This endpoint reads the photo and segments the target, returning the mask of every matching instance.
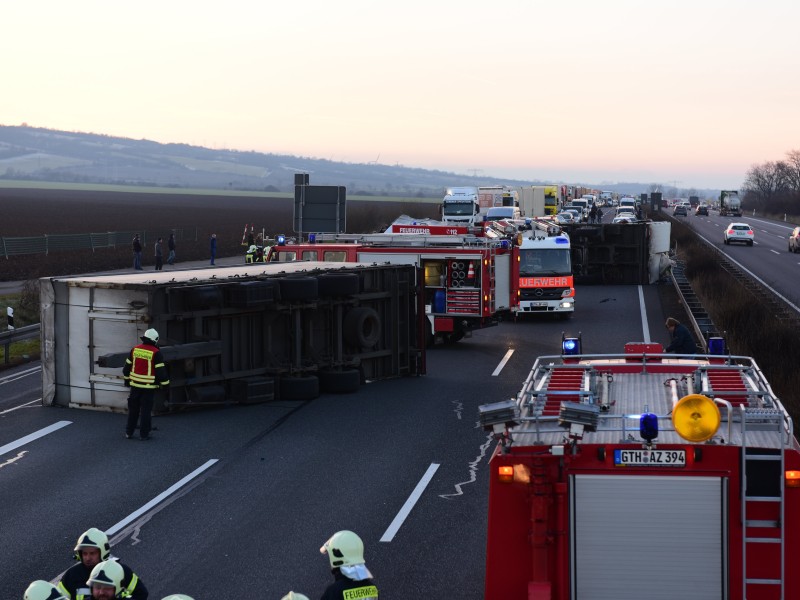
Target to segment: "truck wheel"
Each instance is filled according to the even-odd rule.
[[[280,399],[285,400],[310,400],[319,397],[319,380],[316,376],[310,375],[308,376],[285,376],[280,379]]]
[[[358,275],[354,273],[332,273],[322,275],[317,278],[319,297],[342,296],[350,296],[359,293],[360,289],[360,281]]]
[[[345,369],[340,371],[332,370],[319,370],[318,375],[320,388],[322,392],[335,393],[351,393],[357,391],[361,384],[360,372],[356,369]]]
[[[286,277],[278,280],[281,301],[306,300],[315,300],[318,296],[318,286],[317,279],[313,277],[303,276],[299,277]]]
[[[367,347],[374,346],[380,338],[381,332],[381,322],[378,313],[373,309],[369,307],[356,307],[351,310],[345,315],[343,325],[343,335],[346,342],[352,346]]]
[[[463,331],[458,331],[446,335],[444,339],[446,344],[454,344],[461,340],[465,335]]]

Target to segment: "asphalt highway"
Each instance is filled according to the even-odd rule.
[[[367,565],[377,580],[382,597],[483,598],[487,502],[487,461],[494,445],[477,423],[478,405],[514,397],[537,355],[559,353],[562,333],[582,334],[585,352],[621,352],[625,341],[668,341],[656,286],[586,286],[577,288],[578,310],[568,322],[540,316],[484,330],[452,346],[438,346],[428,353],[428,375],[365,384],[353,395],[323,395],[311,402],[276,402],[252,406],[236,406],[156,416],[154,439],[145,442],[123,438],[124,414],[41,406],[41,370],[36,362],[0,374],[0,501],[2,520],[0,598],[19,598],[32,579],[56,580],[72,563],[72,549],[79,534],[91,526],[111,531],[112,553],[135,569],[157,600],[171,593],[184,593],[196,598],[279,598],[292,589],[317,599],[331,579],[327,559],[318,549],[338,529],[353,529],[365,540]]]

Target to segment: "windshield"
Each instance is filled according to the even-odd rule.
[[[569,275],[572,271],[571,266],[570,253],[569,249],[520,249],[520,276],[557,275]]]
[[[474,215],[474,202],[468,201],[449,201],[444,204],[443,214],[447,216],[453,216]]]

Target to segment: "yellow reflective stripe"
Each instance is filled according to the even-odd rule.
[[[343,600],[350,600],[365,599],[378,598],[378,591],[376,586],[366,586],[347,590],[343,590]]]
[[[132,573],[131,581],[124,591],[128,596],[129,598],[132,593],[138,582],[138,576],[134,573]]]
[[[71,594],[70,593],[66,588],[63,583],[63,581],[60,581],[57,586],[57,589],[64,594],[67,598],[71,598]]]
[[[155,365],[156,370],[157,369],[165,366],[165,363],[162,362]]]

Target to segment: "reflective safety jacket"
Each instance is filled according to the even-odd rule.
[[[91,574],[91,569],[87,568],[81,561],[67,570],[57,586],[59,590],[73,600],[91,600],[92,594],[87,582]],[[136,600],[147,600],[149,595],[148,590],[131,568],[122,563],[117,563],[123,567],[124,575],[122,583],[123,591],[122,596],[132,598]]]
[[[156,346],[148,343],[142,343],[132,348],[123,370],[123,374],[126,386],[150,389],[156,389],[160,386],[168,386],[169,378],[162,354]]]
[[[378,590],[372,579],[367,579],[356,581],[350,579],[342,574],[336,569],[334,572],[335,581],[327,588],[322,596],[321,600],[376,600],[378,597]]]

